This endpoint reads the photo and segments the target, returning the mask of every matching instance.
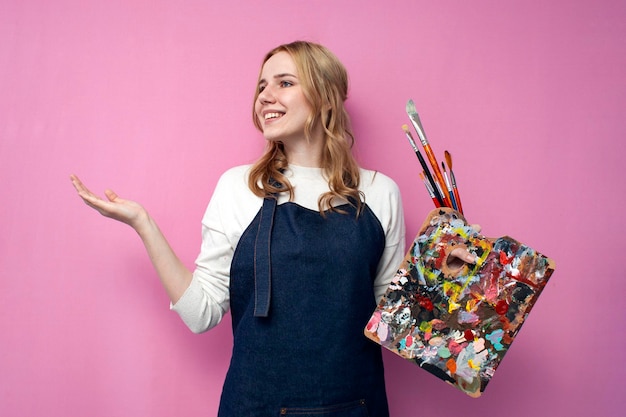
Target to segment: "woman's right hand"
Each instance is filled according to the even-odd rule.
[[[90,191],[77,176],[72,174],[70,177],[72,183],[78,194],[86,204],[96,210],[102,215],[127,224],[136,229],[141,221],[147,217],[146,210],[139,204],[133,201],[121,199],[114,191],[107,189],[105,192],[106,200],[99,197]]]
[[[141,205],[133,201],[121,199],[115,192],[109,190],[105,191],[106,200],[99,197],[89,191],[76,175],[71,175],[70,178],[75,189],[86,204],[105,216],[130,225],[140,236],[145,246],[149,256],[171,300],[175,304],[188,288],[192,280],[192,272],[183,264],[170,247],[165,237],[156,224]]]

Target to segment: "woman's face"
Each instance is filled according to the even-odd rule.
[[[304,95],[297,68],[288,52],[279,52],[268,59],[263,66],[258,87],[259,94],[255,104],[255,112],[266,140],[279,141],[286,145],[290,142],[305,140],[304,130],[306,121],[311,113],[311,107]]]

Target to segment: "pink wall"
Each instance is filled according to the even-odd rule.
[[[436,153],[451,150],[467,217],[490,236],[510,235],[557,259],[557,270],[482,399],[472,399],[390,354],[385,354],[393,415],[534,416],[623,416],[625,318],[621,204],[626,203],[624,182],[626,83],[626,2],[616,0],[506,2],[499,0],[401,1],[257,2],[161,1],[0,0],[0,351],[0,416],[209,416],[215,413],[231,347],[229,320],[203,336],[192,335],[168,308],[168,301],[135,233],[86,209],[74,193],[67,176],[75,171],[98,193],[107,186],[149,207],[183,260],[192,267],[199,245],[199,221],[219,174],[230,165],[252,162],[264,143],[250,122],[251,98],[261,56],[276,44],[300,38],[325,43],[342,59],[350,71],[352,86],[349,104],[359,142],[357,152],[363,164],[393,176],[403,191],[409,236],[415,234],[431,204],[419,182],[417,161],[401,131],[406,100],[414,98]]]

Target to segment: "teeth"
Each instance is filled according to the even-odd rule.
[[[281,117],[283,115],[280,113],[268,113],[264,115],[265,120],[267,120]]]

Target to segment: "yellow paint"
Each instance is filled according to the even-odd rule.
[[[470,312],[475,311],[478,304],[479,304],[479,300],[477,299],[471,298],[473,299],[468,300],[465,307],[466,311]]]
[[[424,321],[420,323],[419,327],[420,331],[427,333],[433,332],[432,331],[432,325],[430,322]]]
[[[455,302],[456,301],[451,299],[449,302],[448,307],[448,312],[451,313],[452,313],[461,307],[461,305]]]

